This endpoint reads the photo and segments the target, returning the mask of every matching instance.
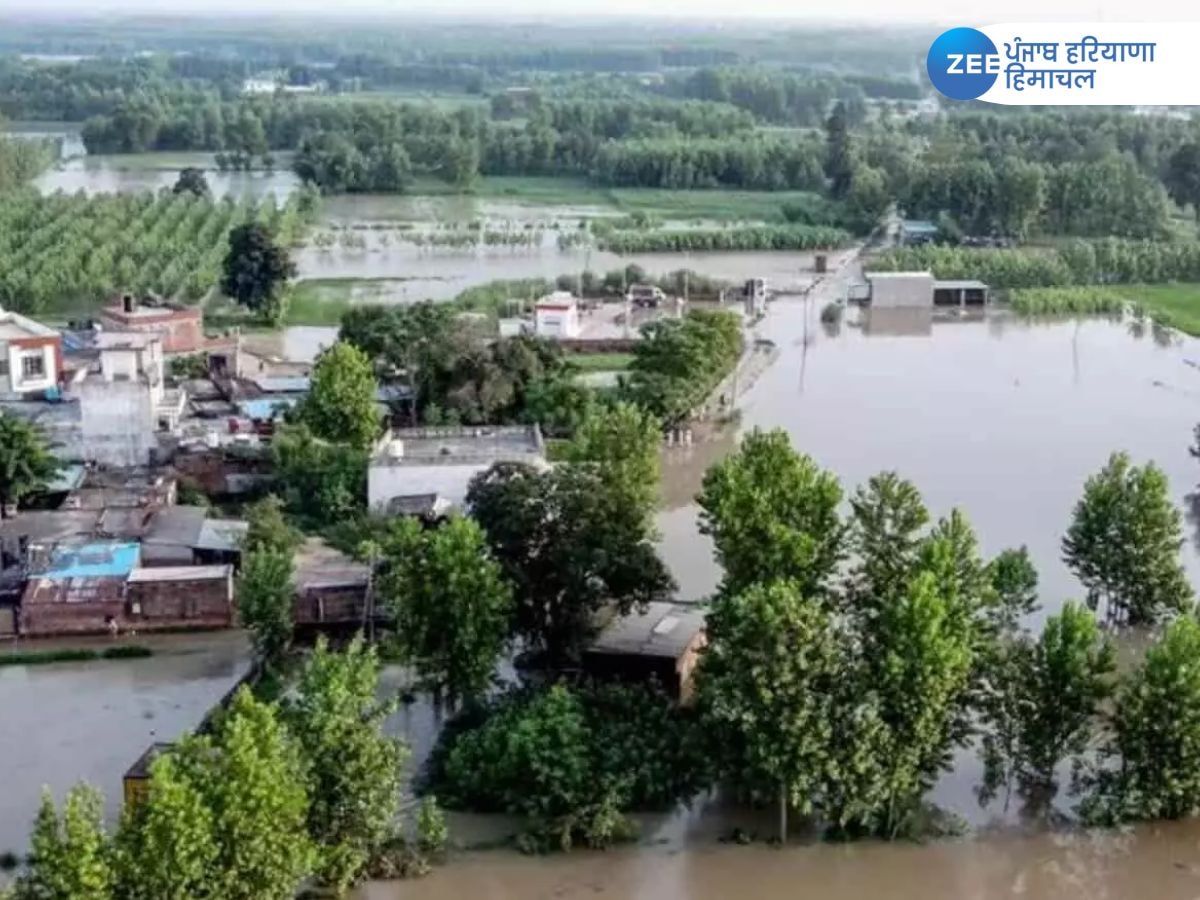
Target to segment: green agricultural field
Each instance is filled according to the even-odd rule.
[[[18,192],[0,198],[0,306],[29,314],[87,312],[117,291],[128,290],[195,302],[207,296],[217,283],[230,229],[241,223],[256,220],[271,226],[285,241],[291,242],[306,225],[297,194],[280,208],[271,197],[261,202],[201,199],[190,194],[62,195],[41,196],[33,192]]]
[[[1112,286],[1104,289],[1125,297],[1131,303],[1141,307],[1150,316],[1194,336],[1200,336],[1200,283],[1168,283],[1167,284]]]

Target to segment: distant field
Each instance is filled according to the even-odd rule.
[[[480,198],[501,198],[533,205],[599,207],[626,214],[639,211],[664,219],[736,221],[783,221],[782,208],[785,204],[811,202],[815,195],[801,191],[761,192],[752,191],[606,188],[578,178],[497,176],[480,179],[471,192]],[[414,195],[444,195],[456,193],[448,184],[421,178],[409,192]]]

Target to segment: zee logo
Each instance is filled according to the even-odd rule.
[[[997,74],[1001,71],[999,55],[990,55],[953,53],[947,55],[949,62],[947,73],[952,75]]]
[[[927,56],[927,72],[934,87],[945,96],[952,99],[967,100],[979,97],[992,87],[1001,69],[1001,61],[994,44],[985,34],[973,28],[959,27],[945,32],[933,42]]]

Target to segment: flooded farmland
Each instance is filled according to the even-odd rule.
[[[140,636],[135,642],[156,651],[150,658],[50,664],[0,666],[0,708],[5,726],[0,732],[0,751],[4,781],[0,794],[0,851],[24,851],[43,785],[49,787],[58,799],[77,781],[86,781],[104,792],[108,819],[115,822],[121,806],[123,774],[152,742],[173,740],[197,725],[205,714],[242,676],[250,659],[247,641],[240,633]],[[68,641],[25,643],[13,649],[42,649],[54,646],[110,646],[110,639],[75,639]]]
[[[34,180],[34,186],[43,193],[65,192],[71,194],[82,191],[86,194],[155,191],[173,186],[182,167],[201,167],[215,197],[231,196],[237,199],[257,199],[273,194],[281,201],[299,186],[299,179],[285,167],[276,171],[222,172],[215,168],[212,153],[156,153],[126,156],[74,156],[59,163]]]

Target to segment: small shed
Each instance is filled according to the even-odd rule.
[[[693,693],[693,673],[705,640],[705,616],[701,606],[656,602],[648,605],[644,612],[635,612],[615,619],[606,626],[584,654],[582,661],[584,672],[598,679],[632,682],[657,681],[672,698],[687,704]]]
[[[186,629],[218,629],[231,627],[233,620],[233,569],[230,565],[187,566],[134,569],[130,574],[127,583],[127,625],[138,630]]]
[[[870,287],[870,303],[873,308],[931,307],[934,296],[934,276],[929,272],[870,272],[867,276]]]
[[[938,226],[934,222],[927,220],[906,219],[900,223],[899,236],[902,245],[911,246],[930,243],[936,240],[939,230]]]
[[[148,795],[152,765],[158,758],[170,749],[174,745],[164,742],[156,742],[149,747],[126,772],[123,777],[123,797],[125,809],[128,811],[144,801]]]
[[[581,326],[577,299],[567,291],[556,291],[538,300],[535,305],[535,332],[538,336],[553,339],[572,339],[580,336]]]
[[[310,538],[303,543],[296,553],[293,580],[296,592],[293,605],[293,619],[297,627],[343,626],[361,622],[364,615],[370,572],[368,565],[355,561],[320,539]]]

